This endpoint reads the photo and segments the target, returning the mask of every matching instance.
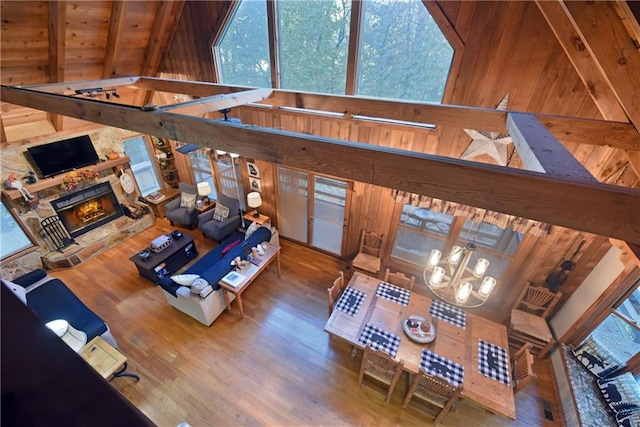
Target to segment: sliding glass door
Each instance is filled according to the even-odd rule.
[[[343,230],[346,223],[346,217],[349,189],[349,182],[282,167],[278,167],[278,222],[282,236],[311,246],[318,249],[340,256],[343,250]]]

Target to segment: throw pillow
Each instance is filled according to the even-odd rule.
[[[196,278],[198,279],[194,280],[191,286],[191,292],[194,294],[200,294],[201,291],[207,286],[209,286],[209,284],[205,279],[201,278]]]
[[[596,381],[606,402],[613,410],[615,410],[614,406],[624,404],[634,405],[636,407],[640,407],[640,387],[631,373],[628,372],[609,379],[600,379]]]
[[[245,233],[245,239],[249,238],[259,227],[259,226],[256,222],[252,222],[252,224],[250,224]]]
[[[572,351],[577,360],[584,365],[591,374],[598,378],[606,378],[613,373],[625,366],[625,362],[616,356],[603,345],[593,336],[589,336],[580,346]]]
[[[1,279],[2,283],[6,286],[19,298],[22,303],[26,305],[27,304],[26,293],[26,289],[23,287],[13,282],[3,279]]]
[[[213,218],[214,220],[219,222],[229,217],[229,208],[219,203],[217,203],[214,211]]]
[[[200,277],[199,275],[193,274],[180,274],[182,275],[177,275],[171,276],[171,279],[175,282],[183,286],[187,286],[187,287],[191,286],[194,281]]]
[[[187,208],[193,208],[195,205],[197,195],[183,192],[181,194],[181,198],[180,207]]]
[[[635,427],[640,426],[640,411],[635,411],[633,412],[628,412],[620,413],[616,414],[616,422],[619,427]]]

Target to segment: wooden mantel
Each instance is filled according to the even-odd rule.
[[[35,196],[37,192],[60,185],[67,174],[65,173],[50,178],[40,179],[34,184],[29,185],[24,183],[24,188],[26,189]],[[86,169],[98,172],[111,168],[115,168],[122,165],[129,163],[129,157],[124,156],[117,159],[103,161],[97,164],[84,167],[79,169],[85,170]],[[21,194],[18,190],[11,190],[3,189],[3,192],[12,200],[23,198]]]

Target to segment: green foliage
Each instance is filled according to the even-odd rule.
[[[363,4],[364,12],[357,80],[357,94],[365,96],[433,102],[441,102],[453,55],[452,48],[420,0],[365,0]],[[279,54],[281,73],[281,87],[290,90],[337,94],[345,94],[351,8],[351,0],[279,0],[277,4],[279,32]],[[268,43],[266,5],[264,0],[242,0],[219,45],[220,67],[224,83],[271,88]]]

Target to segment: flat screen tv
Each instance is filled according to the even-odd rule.
[[[46,178],[89,165],[95,164],[99,162],[99,158],[91,140],[88,135],[78,137],[51,143],[30,147],[27,150],[27,155],[36,169],[36,173],[42,178]]]

